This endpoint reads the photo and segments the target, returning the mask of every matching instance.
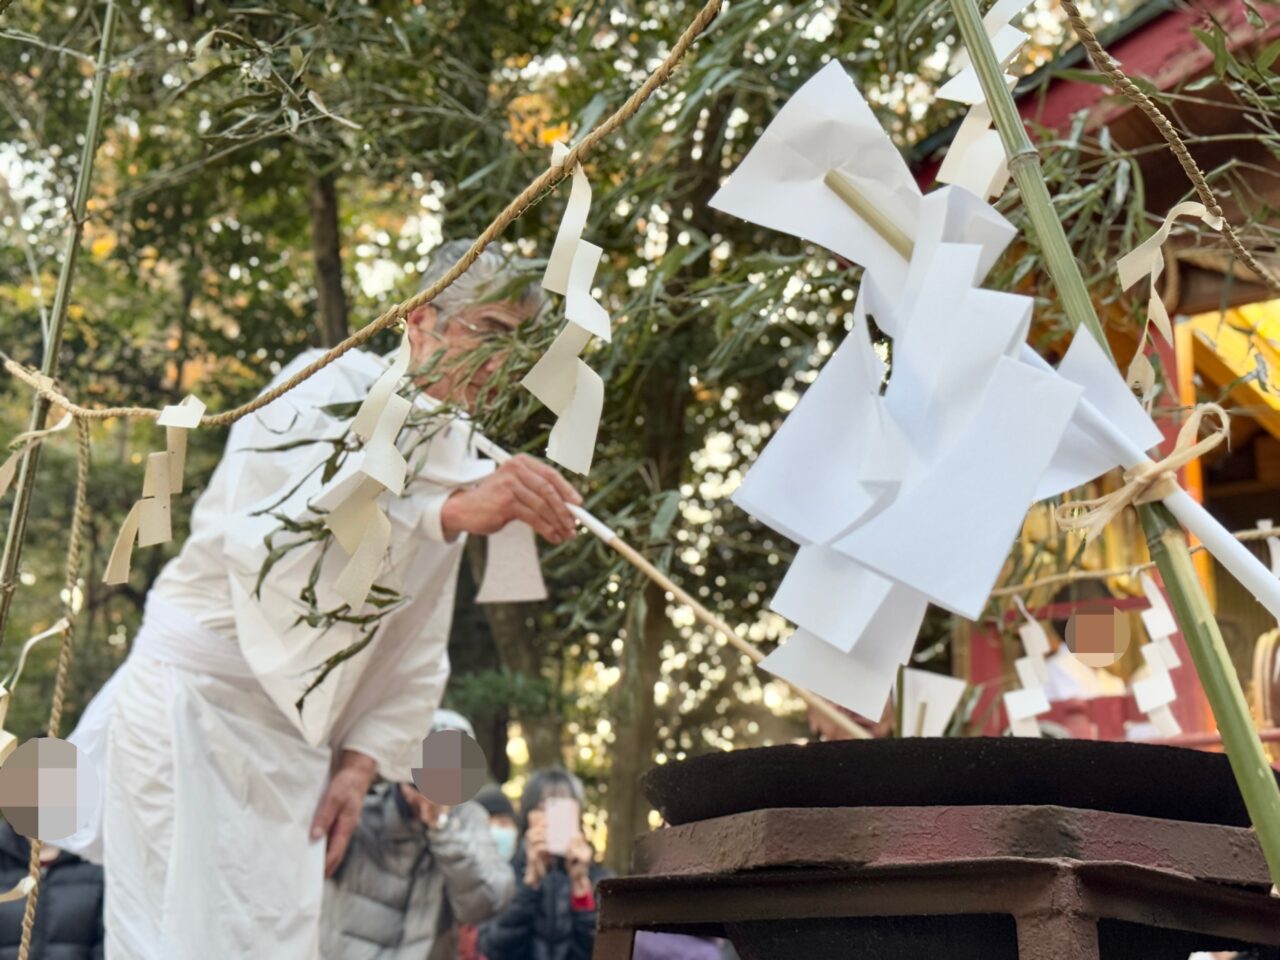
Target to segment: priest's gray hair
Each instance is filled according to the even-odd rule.
[[[530,261],[526,258],[508,255],[491,245],[483,251],[469,269],[431,301],[438,314],[437,331],[454,314],[474,304],[498,300],[508,300],[536,311],[544,304],[545,298],[538,283],[530,277]],[[419,293],[437,282],[468,250],[474,241],[469,238],[445,242],[434,251],[419,283]]]

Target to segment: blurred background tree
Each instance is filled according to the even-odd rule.
[[[440,239],[473,236],[549,161],[552,142],[576,137],[617,106],[656,64],[701,3],[693,0],[399,2],[122,0],[110,101],[62,364],[68,391],[87,402],[164,405],[194,390],[215,412],[246,400],[300,348],[334,343],[416,289],[416,277]],[[956,105],[932,102],[931,90],[956,67],[956,37],[945,0],[857,3],[732,0],[671,81],[586,164],[595,194],[587,235],[607,250],[596,281],[616,324],[613,342],[588,356],[609,385],[594,472],[582,486],[591,508],[757,643],[769,647],[789,629],[766,608],[793,549],[732,506],[725,497],[843,334],[858,274],[799,242],[723,217],[706,202],[792,91],[833,57],[852,73],[904,151],[918,151],[959,115]],[[451,647],[455,670],[447,701],[471,715],[500,778],[550,763],[567,762],[587,779],[598,804],[593,823],[614,867],[626,867],[632,837],[651,822],[636,781],[649,766],[705,750],[784,741],[805,733],[799,702],[743,662],[589,537],[543,553],[552,599],[544,604],[479,608],[470,603],[484,545],[471,545]],[[11,356],[36,361],[76,169],[101,14],[100,3],[17,0],[0,21],[0,336]],[[107,589],[100,575],[118,526],[140,488],[142,460],[160,438],[149,422],[95,424],[89,546],[70,720],[124,656],[148,586],[175,547],[139,551],[130,585]],[[1107,287],[1116,242],[1132,242],[1142,215],[1137,166],[1102,134],[1049,144],[1047,168],[1091,282]],[[6,649],[55,620],[74,465],[70,444],[58,439],[46,453]],[[512,389],[480,418],[487,433],[510,448],[541,451],[549,417],[515,382],[560,326],[555,312],[518,343],[503,374]],[[53,650],[35,655],[10,716],[19,735],[36,734],[46,717]],[[563,192],[532,207],[502,240],[535,261],[547,253],[563,207]],[[1054,326],[1056,306],[1025,245],[1008,253],[992,280],[1038,297],[1042,325]],[[218,457],[224,432],[195,432],[186,491],[174,514],[184,518]],[[1062,36],[1052,5],[1033,2],[1026,70],[1052,60]],[[28,394],[6,382],[2,415],[10,436],[24,427]],[[934,616],[918,648],[945,664],[949,618]],[[1007,197],[1000,206],[1019,224],[1021,209]],[[1098,8],[1103,18],[1132,2]]]

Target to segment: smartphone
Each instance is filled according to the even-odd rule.
[[[547,852],[554,856],[566,857],[571,839],[579,832],[580,808],[577,800],[567,797],[548,797],[543,802],[546,826]]]

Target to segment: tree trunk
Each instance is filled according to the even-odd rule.
[[[348,307],[344,290],[335,174],[331,171],[312,175],[310,182],[311,239],[315,268],[319,313],[317,334],[321,346],[332,347],[348,336]]]
[[[639,779],[653,763],[659,719],[653,691],[661,675],[661,650],[666,640],[680,637],[667,615],[664,590],[647,581],[638,596],[641,613],[630,626],[617,694],[616,735],[612,746],[608,796],[608,847],[605,860],[616,871],[627,873],[635,838],[648,830],[648,805],[640,790]],[[665,367],[653,370],[644,381],[644,425],[646,457],[652,465],[659,491],[678,490],[688,466],[691,440],[686,417],[690,399],[689,358],[697,355],[697,308],[688,304],[667,335],[687,345],[688,349],[670,348]],[[692,212],[690,222],[702,235],[711,236],[715,227],[708,202],[720,182],[719,149],[730,102],[722,96],[710,105],[706,127],[710,138],[686,195]],[[689,303],[683,293],[711,272],[709,257],[704,255],[690,262],[666,284],[669,303]],[[657,556],[649,558],[660,566],[664,565]]]
[[[608,812],[608,845],[605,862],[616,872],[627,873],[635,838],[648,830],[648,804],[640,791],[640,777],[653,764],[658,716],[653,691],[661,676],[661,652],[664,642],[677,634],[668,616],[665,591],[646,580],[632,604],[637,615],[631,618],[615,702],[616,723],[606,804]],[[645,429],[648,458],[654,466],[661,490],[678,489],[687,459],[687,437],[684,421],[689,391],[687,370],[682,366],[652,373],[645,383]]]

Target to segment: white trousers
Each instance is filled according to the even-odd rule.
[[[319,955],[319,926],[323,887],[324,840],[310,842],[309,825],[329,775],[330,750],[309,746],[253,679],[203,674],[134,652],[114,679],[114,706],[106,727],[106,789],[103,811],[106,947],[107,960],[200,960],[235,957],[309,960]]]

